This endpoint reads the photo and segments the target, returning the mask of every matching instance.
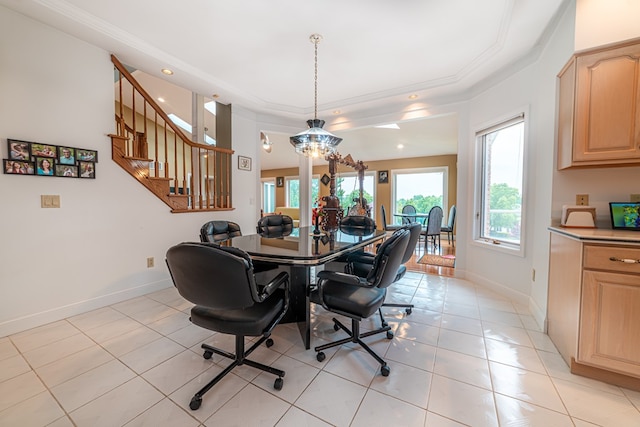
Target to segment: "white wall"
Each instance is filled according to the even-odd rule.
[[[576,11],[575,51],[577,51],[621,41],[640,37],[640,2],[636,0],[577,0]]]
[[[465,222],[465,235],[468,241],[464,276],[529,306],[537,321],[542,325],[546,314],[546,300],[548,253],[548,227],[550,223],[551,192],[553,175],[556,74],[573,52],[573,23],[574,9],[569,7],[537,58],[533,63],[472,99],[469,104],[469,126],[460,151],[466,151],[465,165],[458,170],[469,170],[466,181],[459,179],[460,183],[466,183],[465,195],[469,206],[473,209],[476,162],[475,132],[524,111],[527,118],[528,128],[526,137],[524,207],[523,218],[525,222],[524,235],[524,256],[473,242],[473,215],[467,215]],[[532,281],[532,271],[536,268],[536,282]]]
[[[113,67],[107,52],[0,7],[0,138],[2,158],[7,158],[7,138],[73,146],[98,150],[99,156],[95,180],[19,176],[0,174],[1,203],[0,208],[0,234],[3,244],[0,260],[0,337],[12,333],[171,285],[164,262],[164,255],[171,245],[184,241],[197,240],[200,226],[210,219],[238,218],[242,226],[255,225],[254,208],[247,197],[234,193],[235,212],[171,214],[169,208],[112,161],[109,134],[114,131]],[[235,155],[232,180],[255,194],[256,172],[237,171]],[[61,209],[40,209],[41,194],[58,194],[61,199]],[[246,135],[234,125],[234,147],[246,143]],[[146,269],[146,257],[155,257],[155,268]],[[255,159],[254,148],[238,151]]]

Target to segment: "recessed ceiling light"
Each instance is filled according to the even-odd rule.
[[[164,74],[167,75],[172,75],[175,73],[171,70],[166,68],[164,68],[160,71]]]
[[[398,144],[397,147],[399,149],[403,149],[404,147],[404,145],[402,144]]]
[[[339,110],[334,110],[333,113],[334,114],[336,115],[341,113],[341,111]]]
[[[165,101],[165,99],[161,97],[158,97],[157,100],[162,103],[166,102]]]
[[[395,129],[400,129],[397,123],[391,123],[391,124],[375,126],[375,128]]]
[[[412,99],[416,99],[418,96],[417,94],[413,94],[408,97],[408,98],[414,100]]]
[[[212,98],[215,99],[219,98],[219,95],[217,94],[212,94]]]

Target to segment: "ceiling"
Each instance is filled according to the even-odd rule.
[[[180,2],[164,0],[0,0],[1,4],[114,53],[121,62],[190,90],[210,97],[216,93],[218,102],[242,107],[260,114],[280,117],[289,124],[299,120],[301,132],[314,113],[314,46],[309,40],[310,34],[319,33],[324,37],[318,47],[318,117],[328,121],[327,129],[344,138],[339,152],[364,160],[456,153],[457,147],[457,128],[455,115],[401,122],[399,130],[369,128],[386,112],[403,110],[419,101],[423,105],[466,99],[500,77],[503,72],[527,62],[541,46],[566,0],[403,0],[325,0],[321,2],[302,2],[298,0],[216,0]],[[291,151],[287,133],[268,132],[275,149],[261,161],[263,168],[282,167],[297,160],[284,160]],[[170,77],[160,74],[163,67],[175,71]],[[396,147],[400,141],[406,146],[401,152]],[[417,95],[416,100],[408,100],[409,95]],[[367,128],[357,124],[368,122]]]

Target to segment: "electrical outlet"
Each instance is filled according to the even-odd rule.
[[[577,194],[576,197],[576,205],[584,206],[588,206],[589,204],[589,195],[587,194]]]
[[[636,202],[636,203],[640,202],[640,194],[631,194],[630,197],[630,201],[632,202]]]
[[[154,257],[148,257],[147,260],[147,268],[153,268],[154,266]]]

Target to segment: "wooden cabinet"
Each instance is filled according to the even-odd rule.
[[[594,378],[640,391],[640,262],[630,262],[640,260],[640,244],[628,243],[586,241],[553,231],[550,242],[550,252],[547,326],[548,334],[573,373]]]
[[[640,378],[640,263],[625,262],[621,260],[640,260],[640,248],[613,246],[585,245],[584,266],[581,307],[581,318],[577,361],[583,363],[634,376]]]
[[[591,166],[640,165],[640,39],[608,47],[575,54],[559,74],[558,123],[558,169]]]

